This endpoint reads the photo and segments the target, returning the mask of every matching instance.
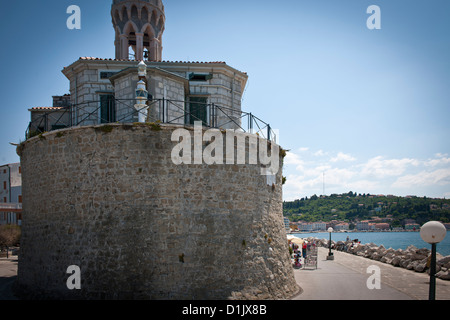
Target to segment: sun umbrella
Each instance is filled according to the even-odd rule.
[[[300,245],[302,245],[304,241],[302,239],[295,237],[290,240],[293,244],[294,243]]]

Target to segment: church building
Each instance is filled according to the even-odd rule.
[[[166,61],[162,59],[165,12],[161,0],[114,0],[111,9],[116,49],[114,58],[81,57],[61,70],[70,82],[70,94],[53,97],[53,106],[30,109],[31,119],[26,140],[17,146],[22,172],[23,207],[21,246],[18,259],[17,294],[21,299],[120,300],[218,300],[289,299],[300,292],[295,279],[288,248],[282,208],[282,162],[286,153],[276,142],[276,131],[257,117],[241,109],[242,96],[248,79],[246,74],[222,62],[196,62]],[[73,269],[77,275],[79,286],[71,285]],[[182,143],[182,160],[178,147]]]
[[[70,95],[59,97],[53,97],[54,103],[52,107],[31,108],[31,122],[26,136],[30,136],[67,127],[112,123],[137,122],[139,118],[139,110],[135,110],[136,96],[136,89],[140,80],[144,82],[148,109],[147,122],[159,122],[175,124],[194,124],[194,121],[202,121],[204,126],[228,129],[238,129],[241,124],[241,101],[248,77],[246,73],[237,70],[221,61],[203,62],[164,61],[162,57],[165,16],[164,7],[161,0],[114,0],[111,9],[112,22],[115,34],[115,58],[81,57],[61,71],[70,82]],[[142,61],[146,67],[143,74],[139,75],[139,65]]]

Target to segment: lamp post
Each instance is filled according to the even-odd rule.
[[[137,87],[135,91],[136,105],[135,103],[134,107],[138,113],[138,122],[146,122],[147,119],[148,107],[146,104],[148,97],[148,92],[146,89],[146,85],[145,81],[147,73],[147,67],[145,62],[141,61],[138,65],[138,70],[139,82],[137,83]]]
[[[137,84],[136,94],[136,98],[137,102],[134,107],[138,113],[138,121],[141,122],[146,122],[147,117],[148,107],[146,104],[146,102],[148,98],[148,93],[146,89],[145,90],[145,85],[144,81],[140,80]]]
[[[432,245],[432,249],[430,267],[430,279],[429,296],[429,300],[435,300],[436,282],[436,244],[440,242],[444,239],[446,234],[446,230],[445,226],[441,223],[437,221],[429,221],[423,225],[420,229],[420,235],[423,240],[428,243]]]
[[[331,233],[333,232],[333,228],[331,227],[330,226],[327,230],[329,233],[329,251],[328,255],[326,259],[329,260],[334,260],[334,256],[332,252],[331,251]]]

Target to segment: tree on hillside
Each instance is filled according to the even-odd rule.
[[[389,216],[395,219],[394,226],[400,226],[399,223],[406,219],[413,219],[419,224],[423,223],[430,220],[436,220],[444,222],[450,222],[450,199],[437,199],[421,197],[376,196],[371,196],[365,193],[361,196],[351,191],[347,193],[319,197],[313,194],[310,198],[306,197],[299,200],[283,202],[283,213],[292,221],[296,221],[300,218],[305,221],[316,221],[321,220],[326,221],[346,219],[349,222],[354,221],[368,219],[376,215],[381,218]]]

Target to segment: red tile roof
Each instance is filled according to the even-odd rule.
[[[159,62],[166,63],[187,63],[206,64],[226,64],[226,62],[220,61],[203,62],[199,61],[161,61]],[[80,60],[89,60],[108,61],[136,61],[138,60],[122,59],[103,58],[89,57],[80,57]]]
[[[208,62],[196,61],[171,61],[163,60],[165,61],[160,61],[159,63],[176,64],[201,64],[205,65],[212,64],[220,64],[227,65],[226,62],[222,61],[212,61]],[[105,58],[89,57],[80,57],[79,60],[98,61],[121,61],[126,62],[133,61],[138,62],[138,60],[122,59]],[[246,74],[248,73],[237,70],[243,74],[248,75]],[[67,66],[63,68],[66,70]],[[159,62],[152,62],[153,63],[158,63]]]
[[[40,111],[53,110],[51,111],[63,109],[63,107],[34,107],[29,110],[32,111],[30,110],[36,111]]]

